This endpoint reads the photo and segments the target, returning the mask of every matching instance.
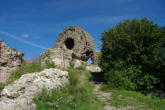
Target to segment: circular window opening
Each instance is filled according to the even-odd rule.
[[[71,38],[67,38],[65,41],[66,48],[70,50],[74,47],[74,40]]]

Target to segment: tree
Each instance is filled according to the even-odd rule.
[[[126,20],[122,23],[118,23],[116,27],[114,27],[109,30],[104,32],[101,39],[102,41],[102,56],[100,60],[100,65],[105,73],[106,73],[105,78],[108,79],[107,82],[113,78],[107,78],[107,77],[111,76],[107,74],[111,74],[111,70],[118,70],[118,72],[121,68],[121,72],[124,69],[132,68],[132,66],[141,71],[141,75],[134,75],[134,77],[123,75],[123,77],[128,77],[128,79],[136,85],[137,90],[144,91],[140,89],[147,89],[148,87],[145,87],[146,83],[150,83],[150,89],[145,91],[149,92],[152,89],[158,89],[165,90],[165,83],[164,79],[165,75],[165,30],[163,29],[159,26],[150,21],[145,18],[141,18],[143,19],[138,19]],[[149,79],[145,80],[149,82],[136,82],[144,78],[144,77]],[[119,62],[123,62],[122,67],[115,66],[119,63]]]

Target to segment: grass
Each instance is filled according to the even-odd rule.
[[[55,62],[52,62],[48,60],[45,61],[45,65],[43,66],[42,66],[40,61],[33,60],[35,61],[31,62],[25,60],[19,68],[14,71],[13,72],[6,82],[6,84],[9,84],[18,79],[24,74],[30,73],[39,72],[47,68],[55,68],[56,67],[54,63]]]
[[[97,110],[102,109],[103,105],[96,97],[93,93],[94,86],[88,81],[92,78],[91,73],[85,70],[84,66],[79,67],[74,69],[72,65],[67,71],[69,72],[69,79],[70,83],[65,87],[61,89],[48,91],[44,88],[33,100],[37,105],[37,110]],[[146,96],[138,92],[115,89],[111,89],[106,87],[107,86],[102,86],[102,90],[108,91],[113,93],[111,97],[110,97],[108,101],[112,106],[119,107],[132,107],[133,109],[142,110],[152,110],[150,109],[159,110],[165,110],[165,99],[161,99],[156,97],[152,97]],[[6,84],[10,83],[17,79],[21,77],[21,75],[28,73],[38,72],[43,70],[45,68],[49,68],[54,67],[56,66],[52,63],[47,63],[47,67],[42,67],[40,63],[41,62],[32,62],[24,61],[20,68],[19,68],[15,71],[13,73],[8,80]],[[0,84],[0,92],[1,92],[5,85],[5,84],[1,83]]]
[[[20,66],[17,70],[13,71],[13,72],[7,81],[6,84],[8,84],[18,79],[24,74],[28,73],[39,72],[43,70],[44,69],[41,65],[40,62],[32,62],[24,61],[21,66],[21,68]]]
[[[148,96],[146,96],[140,93],[132,91],[121,90],[117,89],[107,89],[107,88],[103,86],[102,89],[103,90],[105,90],[113,93],[111,97],[108,102],[111,103],[112,106],[119,107],[133,107],[133,109],[140,110],[165,110],[165,99],[161,99],[157,97],[152,97],[152,98]]]
[[[42,92],[39,93],[37,97],[34,98],[34,101],[37,105],[37,110],[98,110],[103,106],[93,93],[93,85],[89,83],[90,73],[87,71],[81,69],[83,68],[75,69],[71,68],[69,69],[68,70],[69,74],[69,78],[70,84],[69,84],[65,87],[61,89],[56,90],[52,90],[48,92],[46,89],[43,89]]]
[[[0,83],[0,94],[2,90],[5,86],[5,84],[1,82]]]

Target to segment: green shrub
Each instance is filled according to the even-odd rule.
[[[106,80],[105,78],[107,84],[109,88],[117,88],[129,90],[133,90],[140,91],[146,94],[147,93],[152,92],[150,91],[153,87],[153,82],[156,82],[157,80],[156,78],[151,75],[146,74],[141,71],[140,68],[141,67],[132,66],[134,65],[130,66],[126,66],[125,67],[124,62],[120,61],[121,62],[117,62],[113,65],[116,66],[110,70],[108,74],[107,72],[105,75]]]
[[[165,30],[149,21],[145,18],[140,19],[126,20],[122,23],[120,23],[115,27],[111,28],[110,30],[106,31],[102,34],[102,55],[100,59],[100,65],[105,73],[107,73],[105,77],[107,82],[112,82],[116,80],[117,80],[124,83],[117,84],[113,86],[120,87],[125,86],[125,84],[132,85],[133,82],[136,86],[136,89],[144,92],[148,92],[154,89],[160,89],[165,91],[165,81],[164,79],[165,75],[164,71],[165,71]],[[117,66],[119,62],[123,62],[122,69],[120,69],[116,68],[116,64]],[[138,75],[137,73],[138,70]],[[134,78],[135,80],[132,79]]]
[[[45,60],[46,68],[55,68],[56,67],[54,62],[49,60],[50,59],[47,59]]]
[[[108,87],[113,88],[117,88],[131,90],[135,90],[136,88],[136,83],[135,85],[132,81],[131,83],[130,77],[129,79],[128,76],[125,76],[125,72],[127,72],[126,68],[123,72],[123,70],[118,70],[112,69],[110,72],[105,74],[107,83],[108,85]]]

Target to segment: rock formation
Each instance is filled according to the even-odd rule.
[[[7,86],[3,89],[1,93],[0,104],[0,110],[35,110],[36,106],[37,105],[33,103],[32,100],[36,95],[36,94],[42,90],[42,88],[46,88],[48,90],[55,88],[61,88],[64,84],[68,83],[68,72],[59,70],[60,69],[45,69],[44,71],[40,72],[33,73],[27,74],[22,75],[21,78],[20,78],[13,83]]]
[[[24,54],[22,52],[18,51],[15,49],[10,48],[4,43],[0,40],[0,82],[5,82],[5,81],[9,76],[11,74],[11,70],[12,71],[20,66],[23,60],[23,58],[22,58]]]
[[[70,27],[64,29],[64,31],[60,33],[60,34],[54,47],[49,49],[41,55],[41,60],[51,58],[49,59],[53,60],[56,65],[64,67],[68,67],[71,62],[76,59],[86,62],[90,57],[94,63],[97,61],[97,54],[94,49],[94,42],[92,38],[87,32],[80,28],[74,26],[70,26]],[[65,59],[65,63],[64,61]]]

